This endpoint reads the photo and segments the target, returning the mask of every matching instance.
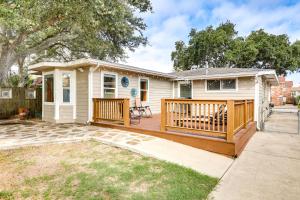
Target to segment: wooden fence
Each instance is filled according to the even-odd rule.
[[[223,138],[232,142],[234,134],[241,129],[246,127],[249,122],[253,121],[254,107],[253,100],[240,100],[236,101],[232,100],[217,100],[175,99],[162,99],[161,106],[161,131],[165,131],[169,130],[186,132],[195,133],[200,135]]]
[[[99,122],[103,121],[121,123],[125,125],[125,126],[129,126],[130,125],[129,112],[129,99],[125,98],[103,99],[105,98],[94,98],[93,101],[94,110],[93,115],[93,121],[95,122]]]
[[[4,119],[18,114],[19,110],[20,107],[29,109],[29,113],[30,117],[41,117],[42,111],[42,89],[40,88],[35,89],[36,92],[35,99],[30,99],[26,98],[26,88],[12,88],[12,94],[11,98],[0,98],[0,119]]]

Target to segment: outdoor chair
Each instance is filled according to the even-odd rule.
[[[225,106],[223,105],[222,104],[219,108],[219,112],[215,112],[214,116],[210,116],[210,124],[213,124],[213,120],[215,120],[215,125],[219,124],[218,123],[218,121],[220,125],[223,125],[223,111],[224,113],[224,124],[227,125],[227,110],[225,110]]]
[[[24,108],[19,108],[19,116],[20,120],[24,120],[28,118],[30,113],[29,110],[30,109]]]
[[[146,106],[142,105],[142,103],[139,98],[136,98],[135,101],[135,108],[140,111],[140,112],[143,117],[147,117],[148,118],[152,117],[152,110],[151,112],[150,106]]]
[[[130,124],[136,124],[138,123],[139,125],[142,115],[139,109],[137,109],[134,107],[130,107]],[[137,123],[134,123],[135,120]]]

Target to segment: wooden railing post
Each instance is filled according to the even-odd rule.
[[[166,131],[166,126],[165,128],[166,122],[166,110],[165,103],[165,99],[161,99],[161,121],[160,126],[161,124],[160,129],[162,131]]]
[[[235,123],[234,115],[235,111],[234,108],[235,110],[234,100],[228,100],[227,103],[227,141],[229,142],[233,142],[234,130],[234,121]]]
[[[247,109],[248,105],[248,101],[246,100],[244,100],[244,122],[243,127],[246,128],[247,127],[248,117],[248,107]]]
[[[130,116],[129,106],[130,108],[129,104],[129,100],[127,97],[125,100],[124,98],[123,113],[124,121],[124,125],[125,127],[129,127],[130,125],[130,118],[129,114]]]

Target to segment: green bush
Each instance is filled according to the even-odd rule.
[[[296,105],[298,105],[299,110],[300,108],[300,96],[297,96],[295,99]]]

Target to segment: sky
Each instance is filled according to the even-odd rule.
[[[239,35],[244,36],[248,35],[252,30],[256,30],[262,28],[270,33],[277,34],[287,34],[292,42],[300,39],[300,0],[296,1],[282,0],[238,0],[236,1],[222,0],[151,0],[153,8],[153,13],[149,13],[142,15],[148,27],[144,34],[148,38],[149,44],[145,47],[141,46],[133,52],[128,52],[128,57],[124,63],[135,66],[165,72],[172,72],[171,52],[174,50],[175,41],[182,40],[187,42],[189,33],[192,27],[198,30],[203,29],[210,25],[216,26],[223,22],[229,20],[235,24]],[[300,83],[300,73],[287,75],[287,79],[292,80],[296,83]]]

